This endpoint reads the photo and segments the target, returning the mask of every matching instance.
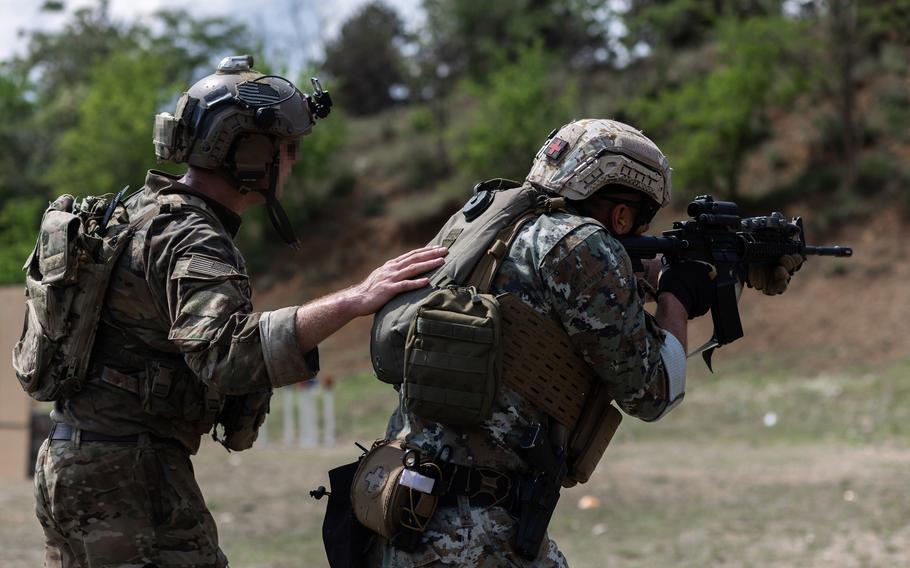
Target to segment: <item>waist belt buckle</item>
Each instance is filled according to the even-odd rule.
[[[222,410],[223,402],[217,392],[207,388],[205,398],[205,405],[207,413],[216,414]]]
[[[493,469],[482,467],[476,467],[471,471],[478,476],[479,484],[476,490],[467,496],[472,500],[479,497],[488,497],[491,503],[485,507],[490,508],[500,504],[511,494],[512,486],[512,478]]]
[[[160,362],[155,361],[150,364],[151,391],[153,395],[161,398],[165,398],[169,395],[174,376],[174,369],[161,364]]]

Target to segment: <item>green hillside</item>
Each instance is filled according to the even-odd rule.
[[[305,140],[303,158],[285,195],[291,217],[305,240],[315,244],[330,233],[353,249],[327,265],[342,268],[355,261],[375,262],[389,249],[424,241],[451,206],[465,199],[475,182],[490,177],[522,177],[548,131],[575,116],[613,117],[639,126],[661,146],[673,164],[676,205],[703,192],[741,201],[747,213],[811,211],[808,221],[814,235],[828,234],[842,222],[869,219],[884,208],[910,209],[906,158],[910,153],[910,79],[910,2],[787,1],[632,0],[614,4],[577,0],[482,2],[477,1],[425,0],[421,29],[407,29],[400,15],[383,3],[366,4],[325,47],[325,60],[311,62],[339,102],[334,113]],[[268,39],[230,18],[200,18],[181,11],[160,12],[152,21],[125,22],[111,18],[105,2],[75,12],[61,31],[25,33],[26,53],[0,65],[0,264],[0,282],[17,283],[44,203],[59,193],[99,194],[142,185],[145,170],[155,166],[151,144],[152,116],[173,108],[176,93],[207,73],[224,53],[253,52],[262,71],[282,72],[282,60],[263,61]],[[259,210],[249,215],[240,240],[256,275],[267,284],[295,275],[270,260],[285,254]],[[363,227],[384,231],[379,246],[371,242]],[[45,8],[56,11],[62,3],[49,1]],[[301,73],[297,84],[304,86],[310,73]]]

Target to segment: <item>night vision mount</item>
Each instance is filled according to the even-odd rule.
[[[322,119],[327,117],[331,110],[333,103],[329,92],[324,90],[318,78],[313,76],[310,80],[314,91],[312,95],[306,96],[310,109],[315,117]]]

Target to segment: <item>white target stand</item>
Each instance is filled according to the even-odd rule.
[[[316,394],[316,380],[311,380],[300,383],[297,389],[298,415],[299,429],[298,446],[305,448],[312,448],[317,446],[318,442],[318,419],[315,396]]]
[[[314,448],[318,446],[331,447],[336,444],[336,428],[334,394],[334,378],[330,375],[325,375],[319,383],[314,379],[280,389],[275,395],[281,398],[283,435],[282,442],[284,447]],[[262,425],[255,446],[260,448],[269,446],[267,427]],[[319,414],[320,406],[322,414],[322,435],[320,438],[319,423]],[[320,395],[322,400],[320,405],[317,399]]]
[[[334,447],[336,442],[335,433],[336,429],[335,418],[334,387],[334,377],[331,375],[325,375],[322,380],[323,423],[323,434],[322,445],[325,447]]]

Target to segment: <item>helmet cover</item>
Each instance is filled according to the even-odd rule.
[[[534,185],[572,200],[581,200],[591,196],[598,190],[608,184],[618,184],[644,193],[661,207],[669,202],[671,191],[671,170],[667,159],[655,144],[638,130],[624,123],[607,119],[581,119],[565,125],[551,135],[535,157],[527,180]]]

